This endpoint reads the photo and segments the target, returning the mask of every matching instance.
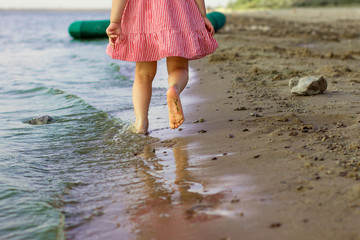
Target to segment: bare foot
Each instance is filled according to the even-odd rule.
[[[146,134],[148,134],[148,120],[144,120],[146,121],[136,121],[134,125],[135,129],[135,133],[140,134],[148,135]]]
[[[171,128],[173,129],[178,128],[184,121],[184,117],[181,102],[179,96],[179,95],[174,87],[170,87],[167,92],[167,99],[169,114],[169,123]]]

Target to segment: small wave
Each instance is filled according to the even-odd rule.
[[[49,89],[46,87],[34,87],[36,88],[27,89],[23,89],[11,90],[3,93],[3,94],[12,95],[25,95],[41,92]]]
[[[54,123],[40,127],[23,124],[23,128],[7,129],[7,140],[3,145],[3,155],[16,155],[16,158],[8,160],[5,168],[0,166],[0,173],[4,178],[4,188],[0,190],[0,194],[2,201],[0,205],[0,220],[8,222],[1,229],[5,231],[7,237],[11,238],[20,229],[25,229],[20,236],[25,236],[29,239],[56,239],[64,234],[64,228],[68,229],[79,226],[98,216],[97,211],[107,204],[111,195],[111,189],[116,187],[120,184],[125,185],[132,182],[126,179],[132,172],[131,168],[134,158],[144,145],[155,140],[149,137],[135,134],[131,131],[131,125],[117,118],[112,118],[105,112],[94,107],[78,96],[60,89],[41,87],[24,90],[11,91],[6,94],[23,96],[14,99],[18,105],[16,118],[22,116],[22,121],[27,118],[32,118],[34,113],[48,114],[54,118]],[[22,206],[8,211],[6,206]],[[32,95],[32,100],[21,98],[28,95]],[[115,180],[109,174],[110,173],[120,179]],[[12,116],[14,112],[8,112],[7,116]],[[33,226],[33,222],[44,224]],[[21,183],[28,186],[25,190]],[[13,182],[20,183],[12,186]],[[0,156],[3,163],[4,158]],[[21,172],[25,174],[15,174]]]

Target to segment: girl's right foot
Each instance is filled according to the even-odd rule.
[[[184,121],[184,118],[183,111],[179,95],[174,86],[173,86],[168,89],[167,94],[167,99],[169,114],[169,124],[172,129],[178,128]]]
[[[148,133],[148,120],[146,120],[142,122],[138,121],[136,121],[134,125],[135,129],[135,133],[140,134],[141,134],[147,135]]]

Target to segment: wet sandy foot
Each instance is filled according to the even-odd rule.
[[[184,121],[184,117],[181,102],[179,96],[175,88],[174,87],[170,87],[167,92],[167,99],[169,114],[169,124],[172,129],[178,128]]]
[[[142,134],[147,135],[149,133],[148,130],[148,120],[147,120],[143,122],[138,121],[140,122],[138,122],[136,121],[134,125],[134,132],[138,134]]]

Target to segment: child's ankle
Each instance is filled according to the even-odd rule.
[[[145,120],[136,120],[134,125],[135,129],[136,132],[138,133],[147,132],[149,123],[148,124],[148,119],[143,119]]]

